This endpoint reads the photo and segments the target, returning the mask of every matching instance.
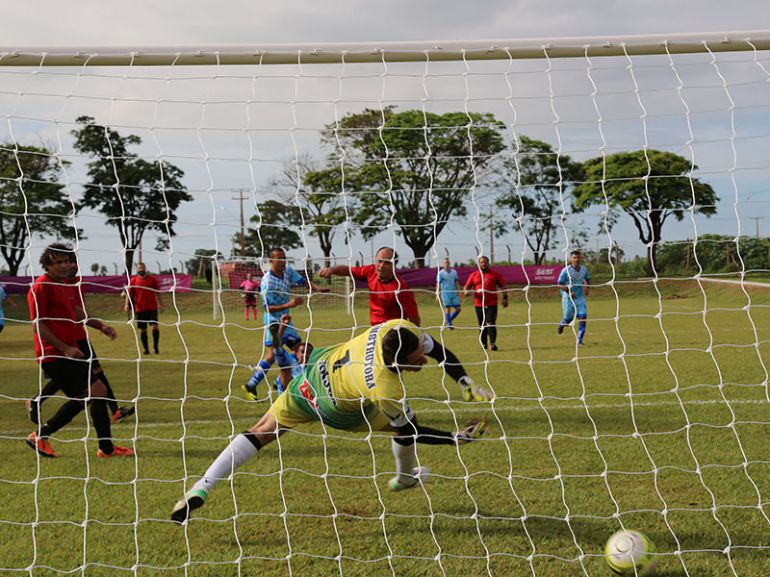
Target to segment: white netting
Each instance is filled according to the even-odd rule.
[[[767,363],[770,240],[766,237],[770,91],[766,34],[741,37],[532,43],[528,48],[512,43],[329,50],[118,52],[0,51],[0,248],[7,301],[0,359],[5,382],[0,409],[4,420],[0,570],[3,574],[164,575],[606,575],[603,544],[619,528],[641,530],[655,543],[664,575],[764,575],[769,546],[770,410]],[[304,301],[291,312],[300,335],[318,348],[346,342],[370,327],[368,288],[342,272],[324,279],[322,268],[370,265],[380,246],[393,246],[415,295],[423,329],[458,356],[476,384],[494,391],[494,401],[469,401],[436,361],[403,379],[407,399],[423,425],[455,431],[471,417],[487,417],[490,429],[481,441],[455,448],[418,444],[418,464],[432,467],[430,481],[406,492],[388,490],[394,467],[388,433],[347,433],[317,424],[299,427],[273,443],[219,485],[184,527],[169,521],[171,506],[195,483],[230,440],[257,421],[274,398],[275,368],[257,388],[258,402],[241,391],[264,354],[262,300],[244,282],[250,272],[258,286],[269,267],[269,249],[287,246],[289,265],[318,286],[291,290]],[[25,294],[43,248],[58,238],[73,245],[80,267],[87,314],[118,329],[116,342],[90,335],[120,405],[136,407],[135,417],[111,428],[116,443],[136,449],[135,459],[96,459],[93,423],[80,417],[51,438],[59,459],[37,458],[23,443],[31,429],[21,405],[44,389],[47,379],[34,359]],[[447,256],[464,284],[482,253],[507,277],[510,306],[498,309],[496,351],[482,346],[472,297],[451,326],[435,289],[436,272]],[[162,275],[159,354],[144,354],[141,332],[122,292],[140,259],[152,274]],[[563,306],[555,278],[577,248],[592,276],[586,333],[575,322],[557,333]],[[63,404],[59,396],[42,404],[43,421]]]

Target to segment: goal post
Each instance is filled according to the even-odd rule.
[[[640,531],[657,547],[653,555],[666,575],[763,575],[770,550],[770,387],[770,31],[759,31],[569,38],[205,46],[0,47],[0,281],[12,302],[2,306],[0,415],[8,430],[0,438],[5,506],[0,518],[0,574],[264,575],[607,575],[604,544],[618,530]],[[418,443],[414,465],[432,470],[412,488],[398,491],[402,446],[386,430],[345,431],[322,421],[296,427],[264,447],[258,441],[231,453],[259,453],[218,483],[186,524],[171,522],[171,507],[199,482],[225,446],[243,436],[279,396],[258,288],[270,272],[288,282],[275,290],[295,304],[289,311],[300,338],[320,351],[349,342],[378,324],[377,308],[393,277],[414,296],[421,330],[455,354],[474,383],[492,396],[479,400],[455,382],[452,361],[420,357],[419,371],[392,370],[419,425],[458,433],[473,418],[488,422],[486,435],[460,447]],[[50,439],[61,458],[46,460],[24,446],[32,428],[22,405],[46,388],[47,375],[35,361],[26,301],[44,247],[59,239],[72,245],[78,264],[86,315],[117,328],[116,341],[88,334],[120,404],[137,409],[131,420],[112,424],[112,437],[137,451],[131,459],[96,459],[92,416],[78,417]],[[160,293],[160,352],[146,354],[147,336],[122,294],[141,259],[172,280]],[[292,276],[270,261],[275,247],[284,247]],[[63,405],[61,393],[42,404],[43,422]],[[253,397],[244,388],[261,365],[267,373]],[[484,288],[483,255],[501,280]],[[461,288],[440,283],[445,260]],[[330,370],[348,370],[349,350]],[[314,406],[309,383],[301,394]]]

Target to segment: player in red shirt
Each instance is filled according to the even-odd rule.
[[[478,261],[478,269],[471,274],[464,285],[464,295],[468,295],[470,290],[474,290],[474,303],[479,325],[481,329],[480,341],[486,351],[489,342],[492,351],[498,351],[496,343],[497,332],[496,323],[498,311],[498,288],[502,290],[502,304],[505,309],[508,305],[508,297],[505,288],[505,283],[501,275],[490,268],[489,259],[485,256],[481,256]]]
[[[137,274],[130,279],[124,310],[128,313],[133,308],[145,354],[150,354],[148,343],[147,330],[148,323],[152,329],[154,354],[159,354],[159,336],[158,311],[163,312],[163,306],[160,296],[160,286],[155,276],[148,274],[144,263],[140,262],[136,265]]]
[[[375,264],[355,267],[340,265],[321,269],[318,274],[324,278],[329,278],[333,275],[351,277],[357,280],[366,281],[369,289],[370,321],[372,326],[394,319],[406,319],[419,326],[420,318],[415,298],[407,282],[394,271],[394,265],[397,261],[397,256],[391,247],[381,247],[375,255]]]
[[[27,437],[26,443],[43,457],[58,457],[48,441],[49,437],[69,423],[88,403],[90,407],[91,419],[99,439],[97,457],[130,456],[134,454],[133,449],[112,444],[107,400],[108,392],[104,383],[93,369],[94,365],[84,324],[95,328],[113,340],[118,336],[114,329],[96,319],[87,318],[83,309],[82,295],[78,285],[72,282],[71,269],[76,256],[71,248],[62,244],[52,244],[42,253],[40,261],[46,273],[36,279],[28,294],[29,313],[33,324],[36,355],[41,369],[69,399],[54,416]]]
[[[406,281],[395,272],[394,266],[398,259],[395,249],[389,247],[381,247],[375,255],[375,264],[357,267],[342,265],[324,268],[319,271],[319,276],[329,278],[334,275],[352,277],[357,280],[366,280],[369,289],[370,321],[372,326],[394,319],[406,319],[419,326],[420,318],[415,298]],[[473,381],[464,371],[456,369],[462,366],[459,360],[449,349],[446,349],[437,341],[428,356],[443,364],[447,373],[461,386],[465,401],[482,401],[489,400],[494,396],[488,389],[475,385]]]

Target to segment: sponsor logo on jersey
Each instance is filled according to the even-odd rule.
[[[366,385],[370,389],[376,386],[374,375],[374,363],[377,339],[377,335],[382,325],[378,325],[370,329],[367,341],[364,358],[364,377]]]
[[[308,402],[314,409],[318,408],[314,393],[307,380],[305,379],[299,387],[299,391],[303,398],[305,398]]]
[[[333,405],[336,406],[337,404],[336,399],[333,395],[326,362],[322,362],[317,365],[320,378],[322,385],[326,391],[329,398]]]

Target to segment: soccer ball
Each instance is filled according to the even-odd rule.
[[[627,576],[649,577],[653,575],[658,563],[658,558],[654,555],[656,551],[655,546],[646,535],[638,531],[628,530],[623,530],[611,535],[605,547],[605,559],[611,570],[618,575]]]

